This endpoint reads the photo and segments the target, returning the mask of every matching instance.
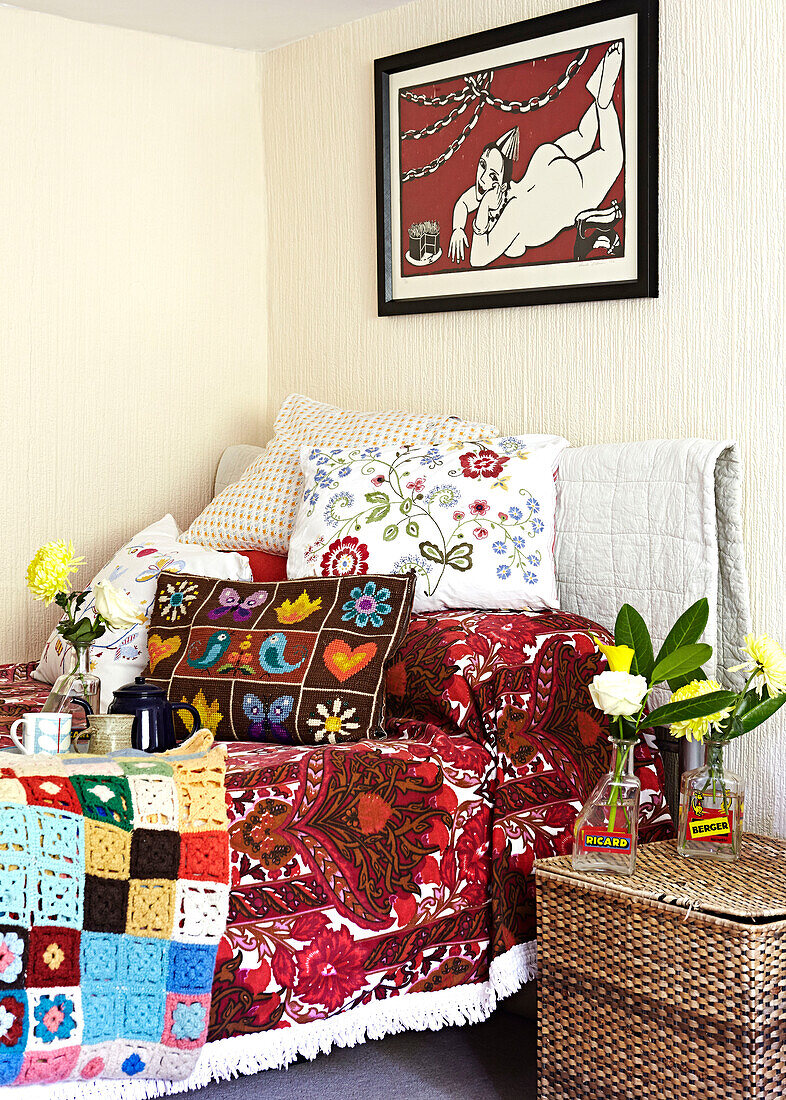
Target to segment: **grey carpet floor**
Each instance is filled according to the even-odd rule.
[[[536,1027],[534,1022],[498,1009],[486,1022],[475,1026],[451,1027],[435,1032],[408,1032],[344,1049],[337,1049],[312,1061],[300,1061],[283,1070],[270,1070],[256,1075],[213,1084],[182,1096],[195,1100],[243,1100],[256,1096],[271,1100],[449,1100],[536,1100]]]

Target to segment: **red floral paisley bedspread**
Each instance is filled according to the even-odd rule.
[[[585,620],[563,613],[435,613],[414,617],[406,640],[388,674],[388,739],[319,748],[230,744],[227,777],[233,869],[228,927],[220,947],[214,980],[210,1040],[269,1031],[317,1021],[404,994],[483,984],[510,949],[535,939],[533,859],[570,850],[573,820],[586,795],[609,764],[603,718],[590,704],[586,683],[604,666],[587,631],[605,634]],[[671,824],[662,793],[662,766],[655,746],[646,741],[637,748],[636,765],[642,784],[641,840],[670,836]],[[47,689],[28,683],[26,666],[0,668],[0,712],[37,709]]]
[[[573,822],[582,804],[609,765],[608,719],[593,707],[587,686],[592,677],[606,666],[589,633],[611,642],[605,629],[567,612],[467,612],[433,612],[413,617],[404,643],[388,674],[388,730],[419,737],[436,726],[474,739],[493,753],[493,835],[490,890],[492,957],[535,937],[535,906],[534,859],[571,852]],[[635,767],[642,784],[640,838],[644,842],[672,836],[672,825],[663,793],[663,766],[653,738],[648,737],[636,746]]]

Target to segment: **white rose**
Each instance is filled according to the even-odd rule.
[[[593,678],[589,685],[589,689],[593,702],[598,709],[611,716],[631,716],[638,713],[648,689],[648,685],[645,677],[621,671],[604,671]]]
[[[117,589],[105,580],[99,580],[93,587],[94,602],[96,611],[106,622],[111,629],[117,630],[130,627],[140,622],[140,610],[125,593]]]

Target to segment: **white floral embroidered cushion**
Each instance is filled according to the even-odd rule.
[[[496,428],[451,417],[391,412],[366,413],[350,411],[324,404],[292,393],[285,400],[274,423],[274,437],[263,453],[245,472],[240,480],[219,493],[193,522],[182,537],[184,542],[196,542],[219,549],[256,549],[278,554],[286,554],[302,487],[302,477],[298,457],[301,446],[328,445],[357,448],[372,442],[380,446],[412,444],[475,438],[496,434]]]
[[[107,631],[91,648],[91,666],[101,680],[101,707],[105,710],[117,689],[142,674],[148,662],[148,624],[159,574],[163,571],[195,574],[228,580],[249,581],[253,579],[248,559],[239,554],[228,554],[179,541],[179,530],[173,517],[168,515],[143,530],[117,552],[107,565],[98,572],[89,586],[90,591],[97,580],[105,579],[127,594],[140,609],[140,621],[131,628]],[[54,629],[48,640],[33,677],[50,684],[73,665],[73,650]],[[82,611],[91,614],[94,604],[91,596]]]
[[[331,449],[303,447],[300,460],[306,482],[289,548],[287,571],[289,578],[372,573],[416,573],[414,611],[463,608],[494,609],[539,609],[558,606],[553,552],[556,502],[555,477],[559,456],[568,444],[562,437],[533,435],[457,443],[434,443],[422,447]]]

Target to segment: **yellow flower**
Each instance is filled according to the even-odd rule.
[[[770,697],[786,693],[786,653],[783,648],[766,634],[758,635],[748,634],[745,639],[743,650],[750,658],[752,663],[747,662],[729,669],[730,672],[745,669],[749,671],[757,670],[756,678],[766,684]]]
[[[75,573],[84,562],[84,558],[75,556],[73,542],[60,539],[41,546],[28,565],[26,577],[28,587],[36,599],[41,600],[47,605],[51,604],[59,593],[71,591],[70,574]]]
[[[318,597],[312,601],[305,590],[294,602],[287,599],[275,610],[279,623],[284,624],[294,624],[304,620],[321,607],[322,598]]]
[[[591,635],[596,644],[606,657],[611,671],[619,671],[629,673],[634,655],[634,651],[631,647],[624,645],[606,645],[602,643],[593,635]]]
[[[64,952],[57,942],[51,942],[48,946],[42,956],[44,962],[50,970],[55,971],[59,969],[65,958]]]
[[[194,699],[192,704],[200,715],[201,723],[202,727],[209,729],[214,735],[224,716],[219,709],[219,700],[215,698],[212,704],[208,704],[206,697],[201,688]],[[181,702],[185,703],[192,702],[185,697],[182,697]]]
[[[671,724],[671,734],[676,738],[682,737],[699,742],[703,741],[712,726],[718,729],[720,724],[731,712],[732,708],[728,707],[707,716],[680,721]],[[673,692],[670,702],[677,702],[698,698],[703,695],[723,690],[722,686],[715,680],[694,680]]]

